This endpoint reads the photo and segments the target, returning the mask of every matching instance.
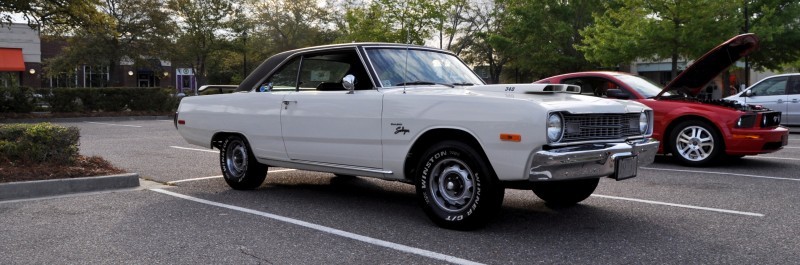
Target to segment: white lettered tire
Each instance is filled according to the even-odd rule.
[[[240,136],[233,135],[227,137],[224,141],[220,150],[220,165],[223,177],[228,185],[232,188],[238,190],[250,190],[258,188],[263,182],[266,177],[268,167],[258,162],[253,155],[247,142]]]
[[[434,145],[425,152],[417,168],[416,190],[418,199],[427,216],[439,226],[450,229],[467,230],[483,227],[500,209],[504,194],[504,189],[483,157],[475,149],[468,145],[457,141],[446,141]]]

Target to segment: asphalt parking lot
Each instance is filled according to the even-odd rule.
[[[640,169],[638,177],[620,182],[604,178],[594,195],[574,208],[550,209],[530,191],[507,190],[501,214],[486,228],[465,233],[437,228],[426,217],[414,199],[414,189],[411,185],[366,178],[338,178],[332,174],[272,168],[263,186],[255,191],[232,191],[221,178],[216,151],[189,145],[176,133],[171,120],[63,123],[81,128],[81,154],[102,156],[116,165],[155,182],[140,189],[77,195],[45,199],[0,202],[0,264],[120,263],[147,264],[160,263],[253,264],[399,264],[483,263],[487,264],[532,263],[559,264],[712,264],[800,264],[800,195],[800,134],[791,134],[788,147],[774,153],[735,160],[705,168],[686,168],[673,163],[669,157],[658,157],[655,164]]]

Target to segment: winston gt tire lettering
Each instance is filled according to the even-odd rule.
[[[475,149],[461,142],[446,141],[433,146],[424,154],[420,164],[419,175],[417,182],[417,192],[419,200],[425,212],[432,221],[442,227],[453,229],[465,230],[474,229],[485,225],[489,218],[499,209],[504,192],[487,163]]]

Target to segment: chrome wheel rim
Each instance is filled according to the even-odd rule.
[[[446,159],[441,161],[434,167],[428,184],[433,200],[439,208],[449,212],[456,212],[461,211],[469,207],[475,198],[476,190],[474,186],[475,181],[475,177],[467,165],[461,161],[456,159]]]
[[[241,180],[244,176],[248,166],[248,156],[247,149],[241,141],[236,140],[229,144],[226,153],[226,163],[229,175],[234,179]]]
[[[680,131],[676,140],[677,151],[681,157],[690,161],[702,161],[710,157],[714,150],[714,141],[715,141],[711,132],[705,128],[698,126],[689,126]]]

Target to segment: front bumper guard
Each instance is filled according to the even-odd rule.
[[[649,165],[654,161],[660,142],[652,139],[644,139],[633,142],[604,144],[588,144],[558,148],[534,153],[532,157],[528,180],[532,182],[543,181],[554,181],[580,179],[611,176],[615,173],[617,158],[633,156],[637,156],[638,167]]]

